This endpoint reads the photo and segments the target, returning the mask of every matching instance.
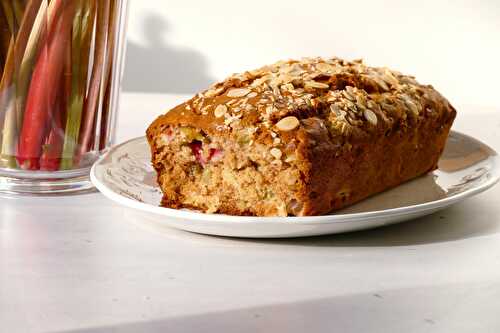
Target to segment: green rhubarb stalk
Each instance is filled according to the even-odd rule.
[[[0,81],[4,75],[5,69],[7,66],[7,60],[11,42],[12,40],[10,31],[4,11],[2,7],[0,7],[0,45],[1,65],[1,70]],[[1,133],[1,127],[3,124],[3,116],[5,115],[0,112],[0,135]],[[3,90],[0,90],[0,95],[3,95]],[[0,142],[1,140],[1,134],[0,136]]]
[[[15,149],[17,137],[16,124],[16,120],[15,105],[14,100],[11,96],[7,101],[7,105],[5,105],[5,114],[4,125],[2,133],[2,139],[1,152],[0,163],[3,167],[12,168],[16,168],[17,166],[15,157],[16,153]]]
[[[15,21],[15,17],[14,10],[9,0],[2,0],[1,3],[2,9],[3,7],[3,12],[7,21],[9,29],[11,34],[15,34],[15,25],[16,25]]]
[[[1,67],[0,69],[3,76],[3,69],[5,65],[8,50],[11,37],[11,35],[6,16],[2,7],[0,7],[0,53]]]
[[[73,51],[71,47],[68,46],[72,45],[69,42],[66,48],[66,52],[65,56],[63,74],[63,81],[61,89],[61,93],[60,97],[61,101],[60,103],[61,116],[59,119],[62,126],[60,126],[62,131],[64,131],[66,123],[68,111],[70,103],[70,99],[72,90],[73,75],[72,74],[72,59]],[[59,155],[58,158],[62,158]],[[64,135],[61,137],[64,138]]]
[[[88,79],[90,58],[91,60],[92,45],[94,34],[96,18],[97,4],[97,0],[88,0],[84,2],[84,13],[82,21],[82,30],[81,53],[82,54],[80,68],[80,78],[81,90],[82,97],[84,100],[86,94]]]
[[[25,5],[24,1],[20,0],[13,0],[12,2],[12,6],[15,20],[16,20],[18,26],[20,25],[23,18],[23,16],[25,9]]]
[[[72,78],[71,91],[69,99],[68,112],[66,121],[66,125],[61,164],[59,169],[64,170],[73,168],[74,162],[74,156],[78,140],[81,122],[87,82],[88,64],[94,27],[95,15],[95,1],[78,0],[77,7],[77,13],[73,24],[72,53]]]
[[[14,100],[15,82],[15,73],[13,78],[11,73],[9,73],[5,83],[7,86],[4,97],[2,101],[2,107],[4,115],[4,122],[2,134],[0,163],[4,167],[13,168],[17,167],[17,165],[15,157],[16,153],[15,149],[17,137],[16,124],[16,113]],[[16,0],[9,3],[6,1],[2,1],[2,5],[7,14],[9,25],[14,41],[17,36],[14,35],[20,33],[17,30],[22,19],[24,9],[23,4]],[[19,48],[17,40],[13,44],[11,56],[14,63],[14,73],[17,69],[16,62],[16,54]]]
[[[3,137],[9,137],[13,130],[10,116],[12,108],[11,103],[13,91],[11,86],[14,63],[14,39],[11,38],[5,66],[5,69],[0,82],[0,116],[3,116],[3,119],[0,119],[0,124],[3,124],[2,131],[2,154],[0,154],[0,167],[10,167],[12,164],[12,156],[7,152],[3,154],[3,147],[10,144],[12,142],[4,142],[5,138]]]
[[[14,25],[13,12],[11,7],[7,0],[1,0],[0,9],[0,49],[1,71],[1,76],[3,77],[5,69],[7,65],[7,59],[14,30]],[[3,115],[0,115],[0,126],[3,122]]]

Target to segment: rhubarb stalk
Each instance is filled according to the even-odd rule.
[[[13,88],[11,87],[14,64],[14,39],[12,36],[7,55],[5,67],[0,84],[0,122],[3,126],[2,133],[2,138],[4,134],[10,136],[12,130],[12,120],[9,116],[12,112],[12,102]],[[5,167],[9,167],[13,165],[9,154],[0,154],[0,166]],[[2,150],[5,143],[2,141]]]
[[[3,12],[7,21],[10,32],[12,35],[15,34],[16,27],[15,29],[16,21],[14,11],[11,2],[6,0],[2,0],[1,3],[1,7],[2,5]]]
[[[75,6],[73,1],[67,1],[62,9],[62,14],[54,16],[54,27],[49,26],[49,35],[46,43],[37,61],[30,85],[19,143],[18,156],[18,161],[21,168],[31,170],[37,170],[39,167],[39,161],[42,151],[42,144],[45,137],[47,126],[47,121],[51,110],[54,106],[58,86],[61,79],[63,68],[65,52],[65,48],[70,42],[73,13]],[[52,0],[51,4],[55,2],[60,2],[63,0]]]
[[[33,67],[35,63],[36,57],[46,38],[47,24],[47,2],[40,0],[31,0],[28,4],[25,11],[25,15],[20,29],[19,40],[26,30],[29,34],[24,52],[20,54],[21,58],[16,61],[16,66],[17,70],[16,77],[16,119],[18,132],[21,131],[24,110]]]
[[[81,122],[84,101],[87,85],[88,65],[90,56],[92,37],[94,29],[96,8],[96,0],[87,1],[85,0],[80,0],[77,5],[82,14],[76,16],[73,24],[72,53],[72,83],[67,116],[63,151],[62,156],[61,171],[73,168],[75,151],[78,140]]]
[[[25,7],[25,1],[19,0],[13,0],[12,2],[12,6],[14,14],[14,17],[17,22],[17,23],[19,26],[23,18],[23,14],[25,10],[24,5]]]
[[[40,8],[44,10],[43,6],[39,8],[41,0],[30,1],[30,3],[24,12],[23,18],[19,19],[22,14],[22,5],[17,1],[13,1],[14,15],[17,20],[22,21],[14,42],[13,50],[9,55],[10,59],[4,69],[4,81],[0,88],[2,95],[0,98],[0,104],[5,118],[3,126],[1,152],[3,166],[16,167],[15,159],[17,138],[18,134],[17,117],[18,112],[16,111],[17,105],[16,101],[19,84],[19,78],[21,71],[22,57],[29,41],[30,32]],[[6,91],[4,87],[8,87]]]
[[[110,128],[110,119],[109,115],[111,111],[111,106],[112,74],[114,55],[115,55],[116,33],[118,27],[117,22],[118,15],[117,14],[118,5],[117,0],[111,0],[110,16],[108,28],[108,38],[106,56],[106,67],[103,85],[103,94],[104,98],[103,100],[102,117],[100,123],[100,136],[99,149],[104,149]]]
[[[40,170],[49,171],[54,171],[59,170],[65,134],[65,121],[67,114],[67,108],[71,92],[72,76],[72,51],[70,47],[65,47],[65,55],[62,80],[61,81],[61,88],[58,92],[54,107],[50,112],[49,121],[49,132],[42,147],[42,155],[40,158]]]
[[[2,67],[1,70],[3,76],[3,70],[6,64],[7,55],[10,42],[11,38],[11,33],[8,24],[6,16],[3,10],[3,9],[0,8],[0,58]]]
[[[42,154],[40,158],[40,170],[49,171],[55,171],[59,169],[61,158],[61,154],[63,146],[64,131],[63,130],[63,121],[62,121],[64,110],[66,106],[64,100],[61,96],[65,92],[61,91],[54,107],[50,121],[48,134],[44,141],[42,148]]]
[[[110,0],[97,1],[96,43],[95,41],[94,63],[92,70],[88,95],[85,101],[83,117],[79,137],[79,143],[76,156],[78,162],[83,154],[87,152],[93,139],[92,130],[94,127],[94,120],[96,117],[96,113],[98,106],[101,89],[100,89],[103,77],[103,69],[105,61],[106,47],[106,37],[108,29],[110,6]]]

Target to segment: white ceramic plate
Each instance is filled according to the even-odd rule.
[[[377,227],[403,221],[430,214],[490,188],[500,179],[500,160],[496,152],[484,144],[464,134],[451,132],[447,145],[439,164],[439,169],[429,174],[372,197],[352,206],[329,215],[309,217],[245,217],[216,214],[206,214],[188,210],[176,210],[159,206],[162,194],[155,180],[156,174],[151,166],[149,147],[144,137],[133,139],[114,147],[94,165],[91,171],[92,182],[107,197],[121,204],[141,211],[142,218],[176,228],[198,233],[224,236],[247,237],[296,237],[339,233]]]

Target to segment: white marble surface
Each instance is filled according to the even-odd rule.
[[[202,236],[163,228],[142,221],[133,211],[117,206],[98,193],[66,197],[0,199],[0,332],[363,332],[499,332],[500,326],[500,185],[491,190],[454,207],[428,217],[395,226],[364,232],[325,237],[284,240],[243,240]],[[141,135],[148,121],[156,114],[180,100],[179,96],[126,94],[123,100],[118,134],[119,140]],[[487,142],[496,149],[500,149],[500,110],[462,107],[455,128]]]

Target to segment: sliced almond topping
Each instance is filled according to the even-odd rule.
[[[293,130],[299,126],[299,121],[296,117],[292,116],[288,116],[280,120],[276,125],[277,128],[282,131],[289,131]]]
[[[398,81],[394,76],[389,69],[385,69],[382,78],[384,81],[390,84],[395,87],[398,86]]]
[[[222,87],[220,87],[216,89],[213,88],[208,90],[204,93],[204,97],[208,98],[213,97],[217,95],[223,91],[225,89]]]
[[[333,71],[334,69],[335,68],[331,65],[326,63],[318,63],[317,65],[316,63],[316,68],[323,73],[328,73]]]
[[[276,111],[275,107],[271,105],[270,105],[268,106],[267,106],[265,110],[267,115],[271,115],[272,113]]]
[[[349,100],[353,102],[356,100],[354,96],[349,92],[347,90],[343,90],[345,91],[342,91],[343,95]]]
[[[418,116],[419,112],[417,105],[412,101],[409,99],[405,99],[405,103],[410,110],[413,114]]]
[[[227,92],[227,96],[232,98],[241,97],[245,96],[251,92],[250,89],[244,88],[234,88],[236,89],[232,89]]]
[[[362,95],[356,95],[356,105],[359,107],[364,108],[362,109],[366,108],[366,100],[364,96]]]
[[[376,126],[378,121],[376,114],[372,111],[368,109],[365,109],[363,113],[367,121],[374,126]]]
[[[289,75],[297,76],[301,75],[304,71],[301,66],[297,63],[295,63],[291,65],[288,70],[287,73],[291,74]]]
[[[331,104],[330,107],[331,112],[333,112],[337,118],[342,119],[344,119],[346,115],[346,113],[345,111],[340,109],[337,105],[333,104]]]
[[[282,153],[280,149],[276,148],[272,148],[270,151],[270,154],[277,159],[281,159],[282,155]]]
[[[227,110],[227,106],[223,105],[219,105],[215,108],[214,112],[214,116],[217,118],[219,118],[225,115],[228,109]]]
[[[289,91],[293,93],[294,89],[294,88],[293,84],[289,83],[283,85],[281,85],[281,89],[285,91]]]
[[[252,92],[246,96],[249,98],[253,98],[257,96],[257,93],[256,92]]]
[[[322,89],[328,89],[329,87],[329,85],[327,84],[314,81],[306,81],[305,84],[306,87],[308,87]]]
[[[385,81],[384,81],[377,76],[374,75],[370,77],[377,83],[377,85],[380,87],[385,91],[389,91],[390,90]]]

